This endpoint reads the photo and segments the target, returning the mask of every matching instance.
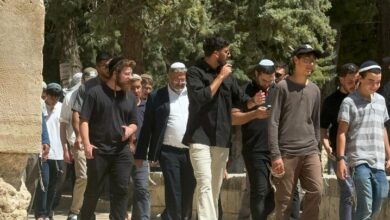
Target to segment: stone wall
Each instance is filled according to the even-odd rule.
[[[0,104],[0,200],[0,219],[22,219],[26,218],[26,211],[30,197],[25,194],[25,188],[21,180],[22,174],[26,164],[27,159],[31,153],[37,153],[40,148],[41,118],[40,100],[42,76],[42,52],[44,37],[44,6],[42,0],[32,0],[28,1],[18,0],[0,0]]]
[[[246,178],[246,174],[232,174],[229,179],[224,181],[222,188],[221,199],[224,212],[224,220],[237,220],[239,211],[242,203],[242,196],[245,190]],[[322,200],[321,207],[320,220],[338,219],[338,197],[339,199],[337,180],[334,175],[324,175],[324,184],[325,188]],[[164,199],[164,189],[162,173],[158,172],[151,173],[151,177],[156,183],[156,185],[150,187],[150,191],[152,199],[152,212],[154,216],[159,213],[161,213],[165,206]],[[390,219],[390,199],[387,199],[382,208],[380,215],[374,220],[386,220]],[[275,218],[269,217],[270,220]],[[390,182],[390,178],[388,177],[389,182]]]

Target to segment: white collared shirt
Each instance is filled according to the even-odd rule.
[[[164,136],[163,144],[175,147],[182,148],[189,148],[183,144],[182,145],[182,140],[186,129],[188,117],[188,108],[189,104],[187,91],[186,87],[182,90],[180,94],[178,94],[174,91],[168,85],[168,89],[170,104],[170,113],[168,118],[167,127]]]
[[[75,135],[72,124],[72,111],[71,107],[77,96],[77,90],[78,89],[68,92],[64,98],[62,105],[59,121],[66,124],[66,137],[68,142],[72,147],[75,141]]]
[[[51,112],[48,108],[48,116],[46,117],[46,121],[50,142],[50,149],[48,157],[48,159],[55,160],[63,160],[63,150],[60,137],[60,121],[59,121],[62,105],[63,104],[59,102],[58,101]]]

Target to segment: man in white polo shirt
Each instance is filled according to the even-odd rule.
[[[36,206],[35,215],[36,219],[45,219],[53,216],[52,212],[58,204],[58,196],[56,197],[61,184],[64,172],[63,151],[60,138],[60,121],[59,121],[62,105],[59,99],[62,94],[62,89],[60,85],[56,83],[51,83],[47,85],[45,102],[48,115],[45,118],[47,126],[50,143],[50,148],[47,160],[42,160],[41,169],[42,180],[45,187],[37,187],[37,198],[35,202],[35,208]]]
[[[192,203],[195,184],[195,179],[192,166],[190,160],[188,147],[181,143],[186,129],[188,116],[188,99],[186,85],[186,68],[184,64],[178,62],[172,64],[169,70],[168,77],[168,86],[162,88],[152,93],[147,100],[143,124],[137,145],[135,157],[137,166],[140,166],[144,160],[155,161],[159,161],[164,176],[165,194],[165,201],[166,207],[161,217],[166,220],[191,219],[192,211]]]

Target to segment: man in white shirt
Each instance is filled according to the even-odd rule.
[[[68,220],[77,220],[77,215],[79,214],[83,201],[84,196],[85,188],[87,184],[87,171],[86,160],[84,152],[84,149],[76,148],[73,147],[76,137],[73,129],[72,122],[72,111],[71,107],[77,96],[78,87],[76,87],[67,93],[62,104],[60,119],[60,133],[64,156],[64,162],[70,164],[74,162],[75,181],[73,189],[72,202],[68,216]],[[96,69],[89,67],[84,69],[81,80],[83,84],[90,79],[96,77],[97,73]]]
[[[190,160],[188,147],[181,143],[186,129],[188,114],[188,104],[189,104],[186,86],[186,73],[187,69],[183,63],[176,62],[171,65],[168,75],[168,86],[164,87],[153,92],[147,100],[144,118],[144,122],[140,133],[135,156],[136,164],[140,166],[144,160],[155,161],[159,161],[164,176],[165,194],[165,201],[166,207],[161,217],[165,220],[172,220],[191,219],[192,213],[192,203],[194,190],[196,184],[192,166]]]
[[[50,143],[50,148],[47,160],[42,160],[41,171],[42,179],[44,187],[37,187],[37,199],[35,203],[36,210],[35,215],[37,219],[44,219],[52,217],[52,210],[54,210],[56,205],[58,205],[58,201],[55,201],[56,196],[59,192],[58,191],[59,186],[63,178],[64,169],[63,156],[63,152],[60,137],[60,123],[59,121],[62,104],[58,101],[62,94],[62,89],[60,85],[56,83],[51,83],[47,85],[45,102],[47,111],[46,122]]]

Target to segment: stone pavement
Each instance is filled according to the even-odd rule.
[[[57,211],[59,212],[55,212],[54,219],[57,220],[66,220],[67,218],[67,210],[66,212],[64,211]],[[96,213],[96,220],[108,220],[109,218],[109,214],[107,213]],[[34,215],[32,214],[30,214],[28,218],[29,220],[33,220],[34,219]]]

